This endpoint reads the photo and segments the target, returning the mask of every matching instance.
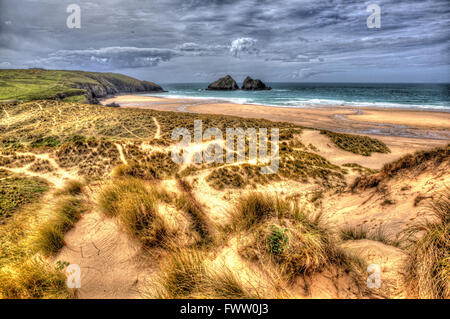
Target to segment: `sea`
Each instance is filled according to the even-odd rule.
[[[216,101],[226,101],[241,104],[249,104],[299,108],[306,107],[341,106],[423,109],[431,110],[450,111],[450,84],[392,84],[332,83],[265,83],[273,89],[269,91],[211,91],[205,90],[209,83],[173,83],[162,85],[167,92],[146,94],[152,96],[159,96],[171,98],[189,98],[204,99]]]

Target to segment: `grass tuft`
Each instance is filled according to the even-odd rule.
[[[71,196],[65,197],[58,200],[53,208],[54,214],[50,219],[39,228],[35,244],[38,249],[46,256],[50,256],[55,254],[65,245],[64,238],[65,233],[71,229],[79,219],[85,210],[85,207],[81,199]]]
[[[160,192],[153,188],[147,188],[143,182],[139,180],[131,178],[124,178],[126,179],[117,180],[103,188],[98,197],[98,204],[100,209],[106,216],[118,218],[129,234],[136,238],[142,243],[145,248],[160,247],[164,246],[171,235],[171,232],[165,220],[158,213],[157,208]],[[165,195],[161,200],[166,200]]]
[[[211,222],[200,203],[196,199],[192,192],[192,187],[186,180],[182,179],[177,180],[179,186],[183,193],[177,198],[177,207],[188,215],[192,221],[194,230],[199,234],[201,239],[199,243],[201,245],[209,245],[214,243],[213,227]]]
[[[446,299],[450,298],[450,211],[450,190],[446,189],[429,207],[435,218],[435,221],[426,221],[410,227],[406,232],[411,241],[411,244],[408,251],[408,259],[406,267],[406,274],[405,278],[409,293],[414,297],[426,299]]]
[[[277,201],[275,198],[258,193],[251,193],[238,199],[238,201],[235,207],[235,211],[232,217],[232,224],[238,229],[243,229],[247,230],[259,224],[264,220],[275,216],[277,208]]]
[[[61,189],[55,194],[60,195],[70,195],[74,196],[79,195],[81,194],[83,189],[84,183],[80,181],[75,180],[71,180],[66,182],[62,189]]]
[[[243,232],[250,239],[239,251],[242,256],[250,260],[257,261],[262,264],[273,263],[289,282],[293,282],[299,275],[308,275],[336,267],[353,275],[356,283],[361,284],[361,277],[363,262],[359,259],[347,253],[342,249],[338,247],[331,233],[320,225],[320,215],[313,217],[289,202],[272,197],[254,193],[243,197],[237,203],[232,220],[234,224],[234,229]]]
[[[368,239],[368,233],[367,229],[361,226],[359,227],[352,227],[348,226],[339,230],[339,235],[340,239],[346,241],[351,240],[355,240]]]
[[[183,299],[202,298],[231,299],[245,299],[262,298],[254,287],[244,283],[225,265],[218,268],[209,268],[205,265],[205,261],[208,260],[208,254],[202,250],[179,250],[171,254],[163,266],[158,279],[157,298]]]
[[[40,259],[36,258],[30,258],[23,262],[5,267],[1,268],[0,273],[0,298],[5,299],[36,299],[40,298],[47,299],[65,299],[74,298],[74,292],[69,290],[66,285],[66,277],[63,272]]]

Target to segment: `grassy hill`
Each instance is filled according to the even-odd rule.
[[[162,91],[161,87],[151,82],[142,81],[120,74],[77,71],[51,70],[37,69],[5,69],[0,71],[0,101],[5,101],[14,99],[19,100],[24,102],[43,99],[61,100],[73,102],[84,102],[95,103],[97,98],[116,93],[125,92]]]

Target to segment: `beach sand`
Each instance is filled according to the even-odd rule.
[[[389,146],[392,151],[390,155],[384,154],[382,162],[392,160],[402,155],[416,151],[444,145],[450,143],[450,113],[431,110],[396,109],[340,106],[336,107],[298,108],[277,107],[258,105],[235,104],[221,101],[198,99],[177,99],[136,95],[122,95],[103,100],[102,105],[115,102],[124,107],[146,108],[163,111],[188,112],[229,115],[248,118],[267,119],[273,121],[288,122],[305,127],[366,135],[380,139]],[[367,167],[380,166],[373,163]],[[334,154],[329,154],[332,158]]]

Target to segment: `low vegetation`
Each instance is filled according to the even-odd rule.
[[[172,235],[166,221],[158,212],[157,206],[160,198],[159,192],[153,187],[146,187],[143,182],[137,179],[127,178],[116,180],[103,188],[98,197],[98,204],[100,209],[106,216],[118,218],[128,233],[139,240],[145,248],[163,247],[169,243],[169,240]]]
[[[70,299],[75,297],[74,292],[69,290],[66,285],[66,276],[55,267],[36,257],[37,258],[30,258],[12,265],[4,266],[0,269],[0,298],[7,299]]]
[[[367,136],[339,133],[323,130],[322,129],[321,134],[328,136],[335,145],[344,150],[356,154],[365,156],[369,156],[373,153],[389,153],[390,149],[381,141]]]
[[[280,159],[278,171],[274,174],[263,175],[260,170],[264,165],[255,165],[245,164],[214,168],[206,179],[212,187],[218,190],[222,190],[226,188],[244,188],[249,185],[253,187],[266,184],[270,182],[285,180],[293,180],[306,183],[311,179],[324,186],[342,186],[345,184],[342,170],[337,166],[332,164],[322,156],[312,153],[293,149],[286,144],[280,153]]]
[[[353,171],[357,172],[362,175],[374,174],[378,172],[379,171],[375,169],[371,169],[360,165],[356,163],[346,163],[342,165],[343,167],[352,169]]]
[[[196,199],[192,192],[192,187],[187,181],[182,179],[178,179],[178,184],[183,194],[177,198],[176,204],[179,209],[183,211],[188,215],[192,222],[194,232],[199,233],[200,239],[197,243],[201,246],[214,244],[214,233],[212,224],[208,216],[201,205]]]
[[[16,174],[10,173],[4,170],[0,170],[0,224],[2,223],[16,211],[25,205],[35,201],[39,198],[48,190],[48,186],[47,182],[39,178],[33,177],[27,177]]]
[[[127,145],[125,148],[126,153],[130,159],[127,164],[120,165],[113,170],[113,176],[128,176],[148,180],[169,178],[174,176],[179,169],[179,165],[172,160],[169,152],[155,152],[151,154],[147,154],[135,145]]]
[[[411,226],[406,232],[411,242],[408,252],[408,259],[406,267],[406,283],[411,297],[429,299],[450,299],[450,189],[446,189],[444,192],[435,198],[429,207],[434,219],[425,221],[421,223]]]
[[[81,199],[73,196],[67,196],[59,198],[53,207],[52,206],[53,213],[49,220],[39,228],[36,241],[36,245],[41,252],[46,256],[54,255],[65,245],[64,236],[75,224],[79,219],[85,210],[84,204]]]
[[[77,180],[68,180],[61,189],[57,191],[56,195],[70,195],[74,196],[79,195],[81,194],[84,186],[84,182]]]
[[[274,217],[282,217],[286,212],[286,203],[279,200],[279,199],[268,196],[264,196],[259,193],[253,192],[245,196],[239,198],[237,203],[235,206],[234,211],[231,217],[231,223],[236,230],[248,230],[264,221]]]
[[[157,293],[150,297],[175,299],[198,298],[240,299],[268,298],[268,295],[262,296],[259,291],[247,283],[245,283],[226,266],[222,266],[216,269],[205,263],[211,258],[206,251],[198,250],[179,250],[171,254],[167,259],[159,275]]]
[[[0,225],[0,235],[2,239],[0,243],[0,298],[47,298],[56,299],[74,298],[75,292],[67,288],[65,275],[60,267],[51,263],[44,256],[54,255],[64,244],[64,233],[72,227],[75,221],[80,215],[84,206],[81,199],[70,195],[58,195],[53,204],[49,204],[47,200],[43,202],[36,201],[19,209],[14,215],[10,217],[4,225]]]
[[[409,154],[391,163],[385,164],[379,173],[370,175],[357,177],[351,186],[350,186],[352,190],[362,190],[379,186],[383,182],[388,180],[406,171],[413,174],[419,174],[426,169],[437,167],[443,164],[450,165],[450,145],[445,146],[424,151],[415,152],[414,154]]]
[[[249,238],[248,242],[240,248],[240,254],[247,259],[262,264],[273,263],[275,268],[282,273],[289,282],[294,282],[298,276],[306,276],[336,267],[342,271],[351,275],[355,284],[362,288],[362,275],[364,271],[364,262],[339,248],[330,233],[320,225],[320,216],[313,217],[295,205],[279,199],[257,193],[253,193],[240,198],[232,218],[233,228],[243,236]]]
[[[383,244],[398,247],[402,244],[402,240],[399,235],[394,237],[389,235],[384,227],[380,226],[374,231],[369,231],[365,226],[361,226],[357,227],[347,227],[340,229],[339,234],[340,238],[345,241],[350,240],[357,240],[366,239],[383,243]]]

